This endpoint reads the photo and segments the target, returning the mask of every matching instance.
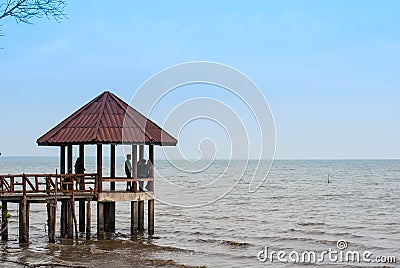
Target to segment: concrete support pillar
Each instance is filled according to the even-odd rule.
[[[138,202],[136,201],[131,201],[131,235],[135,235],[138,231],[138,214],[139,216],[138,209]]]
[[[144,230],[144,201],[137,201],[138,203],[138,230],[139,232],[143,232]]]
[[[104,202],[97,202],[97,229],[98,237],[101,238],[102,238],[105,230],[104,213]]]
[[[154,233],[154,200],[148,200],[148,233],[149,235],[153,235]]]

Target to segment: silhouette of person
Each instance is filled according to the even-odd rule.
[[[132,178],[132,172],[131,155],[129,154],[127,154],[125,164],[125,172],[128,180]],[[132,189],[131,182],[127,182],[127,186],[126,191],[132,191]]]

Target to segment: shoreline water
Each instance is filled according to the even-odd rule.
[[[336,247],[336,242],[341,239],[346,240],[352,250],[370,250],[375,255],[397,255],[400,250],[400,202],[398,195],[400,188],[400,160],[359,160],[355,161],[339,160],[305,160],[279,160],[274,163],[267,179],[255,193],[248,193],[248,173],[225,197],[208,205],[194,208],[175,207],[156,200],[155,227],[155,238],[140,237],[132,241],[129,236],[129,218],[125,215],[129,208],[126,204],[117,205],[117,235],[109,241],[101,241],[94,238],[90,241],[57,240],[55,245],[46,244],[45,207],[39,204],[31,204],[31,242],[28,246],[20,245],[15,241],[0,242],[2,253],[0,260],[12,260],[33,263],[62,261],[69,264],[102,267],[192,267],[200,266],[213,267],[256,267],[271,265],[257,261],[257,253],[266,246],[273,250],[313,250],[317,252]],[[34,158],[5,161],[0,157],[0,172],[12,173],[28,169],[37,172],[46,172],[59,164],[56,158]],[[162,173],[166,172],[171,177],[178,177],[182,185],[195,185],[203,177],[192,175],[182,174],[168,166],[162,161],[157,161],[157,165]],[[17,208],[11,204],[9,208],[12,215],[10,226],[10,239],[18,239],[17,216]],[[378,267],[372,264],[324,263],[319,267]],[[206,178],[223,169],[227,163],[223,161],[217,161],[202,175]],[[274,262],[272,267],[292,267],[293,264]],[[158,180],[157,196],[163,196],[163,184]],[[332,174],[331,183],[327,183],[327,173]],[[89,159],[88,168],[95,166]],[[397,267],[396,264],[387,264],[386,267]],[[256,163],[250,162],[250,171]],[[95,230],[95,221],[92,226]]]

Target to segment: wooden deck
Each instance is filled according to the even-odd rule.
[[[30,203],[47,203],[49,242],[55,242],[56,232],[56,223],[57,203],[61,201],[60,230],[60,236],[68,238],[79,237],[78,231],[86,233],[86,240],[91,238],[91,202],[95,201],[97,205],[97,233],[100,238],[104,232],[115,232],[115,202],[131,202],[131,234],[144,231],[145,200],[147,201],[148,211],[148,230],[150,235],[154,233],[154,182],[153,178],[129,179],[122,177],[102,177],[97,174],[20,174],[18,175],[0,175],[0,199],[3,209],[7,209],[7,203],[19,203],[19,241],[24,243],[29,241],[29,217]],[[115,190],[103,191],[103,183],[114,184],[114,190],[116,183],[123,183],[125,189],[126,182],[132,182],[134,192]],[[150,191],[137,191],[137,184],[142,181],[149,183]],[[76,218],[75,202],[79,203],[79,214]],[[1,234],[3,240],[8,240],[8,231]]]

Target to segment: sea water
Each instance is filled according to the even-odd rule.
[[[108,235],[108,240],[96,240],[96,205],[92,202],[92,239],[87,241],[83,238],[76,240],[60,239],[54,244],[47,243],[46,206],[42,204],[31,204],[30,225],[30,244],[18,245],[18,212],[16,204],[9,203],[10,221],[8,242],[0,242],[0,267],[21,267],[25,264],[35,265],[58,264],[94,267],[190,267],[194,266],[217,267],[289,267],[311,265],[301,258],[302,254],[313,252],[321,262],[316,263],[317,267],[399,267],[396,263],[377,263],[376,257],[397,257],[397,264],[400,259],[400,160],[274,160],[268,176],[255,192],[249,191],[249,183],[256,167],[268,169],[268,162],[249,161],[243,170],[243,161],[227,161],[219,160],[208,163],[186,162],[175,164],[164,160],[156,162],[155,194],[157,199],[155,203],[155,233],[152,238],[146,234],[130,237],[130,202],[116,203],[116,233]],[[41,173],[55,173],[60,161],[55,157],[2,157],[0,159],[0,174]],[[95,172],[95,158],[86,157],[86,173]],[[361,261],[346,260],[345,256],[348,251],[361,254]],[[117,158],[117,176],[124,176],[123,158]],[[362,256],[366,251],[370,262],[365,262]],[[117,189],[124,190],[124,183],[117,183]],[[102,174],[108,174],[109,170],[106,166]],[[59,219],[57,219],[57,235],[59,235]],[[60,203],[56,214],[60,216]],[[105,158],[103,163],[110,163]]]

